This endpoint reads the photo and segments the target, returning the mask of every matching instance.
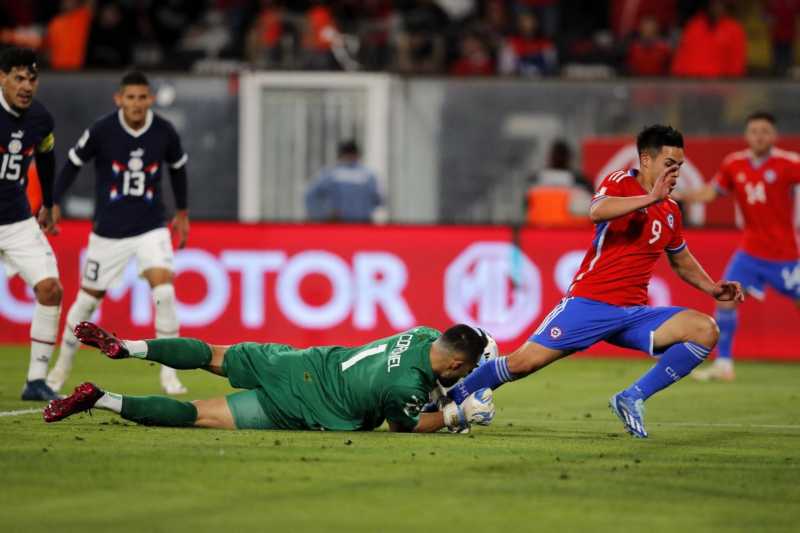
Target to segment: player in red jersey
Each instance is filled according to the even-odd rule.
[[[593,201],[589,215],[596,225],[595,237],[567,295],[544,320],[528,342],[510,355],[484,364],[448,393],[457,403],[479,388],[495,388],[506,382],[524,377],[563,357],[585,349],[602,340],[620,346],[637,349],[659,358],[657,363],[630,387],[612,397],[609,404],[630,434],[641,438],[648,437],[644,425],[644,400],[687,375],[704,360],[718,340],[718,330],[713,318],[697,311],[679,307],[647,307],[647,288],[655,263],[664,251],[677,275],[687,283],[720,301],[743,300],[742,286],[735,282],[712,280],[689,251],[682,235],[681,214],[676,203],[668,197],[676,183],[684,157],[682,135],[671,127],[656,125],[644,129],[636,139],[641,168],[615,172],[605,178]]]
[[[682,196],[689,201],[711,202],[721,195],[732,194],[744,218],[744,233],[741,245],[728,264],[724,277],[740,282],[747,293],[763,301],[765,285],[769,285],[781,294],[794,300],[796,306],[800,309],[800,272],[798,246],[794,225],[794,187],[800,183],[800,155],[774,147],[777,136],[775,117],[765,112],[757,112],[750,115],[746,120],[745,138],[749,148],[729,155],[724,159],[719,171],[710,184],[701,190],[687,192]],[[713,380],[732,381],[735,377],[732,355],[732,346],[737,323],[737,301],[724,301],[717,304],[716,317],[720,330],[717,358],[709,368],[696,370],[692,375],[702,381]]]

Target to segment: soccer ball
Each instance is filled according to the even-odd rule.
[[[445,387],[438,382],[437,385],[431,393],[430,402],[423,408],[423,412],[429,412],[443,409],[447,404],[453,401],[447,396],[447,392],[463,380],[463,379],[450,387]],[[498,345],[491,335],[481,328],[476,328],[481,334],[487,338],[487,343],[478,361],[478,366],[485,364],[492,360],[500,357]],[[469,428],[463,428],[459,430],[449,430],[453,432],[465,433],[469,432]]]

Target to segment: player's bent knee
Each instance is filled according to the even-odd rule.
[[[196,400],[192,402],[197,410],[197,419],[194,424],[197,427],[217,429],[236,429],[234,420],[225,398],[215,398],[207,400]]]
[[[699,344],[706,347],[711,348],[716,345],[719,338],[719,328],[715,320],[711,317],[702,313],[697,313],[693,320],[693,333],[688,340]]]
[[[59,281],[55,278],[48,278],[41,281],[35,285],[34,290],[35,295],[38,302],[43,305],[48,305],[52,306],[60,304],[63,296],[63,290]]]

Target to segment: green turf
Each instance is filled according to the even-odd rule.
[[[569,359],[497,392],[498,415],[492,428],[480,428],[471,435],[394,435],[386,433],[242,432],[137,427],[103,411],[46,426],[38,414],[0,418],[0,531],[247,531],[462,531],[680,531],[799,531],[800,522],[800,365],[739,364],[739,381],[728,385],[683,382],[648,402],[648,441],[630,439],[606,407],[607,398],[642,372],[649,362],[642,360]],[[138,361],[109,361],[90,351],[81,351],[70,386],[88,378],[116,393],[157,394],[157,368]],[[33,407],[17,400],[27,360],[24,348],[0,350],[0,412]],[[183,373],[193,399],[211,397],[229,391],[224,380],[201,372]]]

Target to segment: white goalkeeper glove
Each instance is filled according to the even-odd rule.
[[[458,405],[454,402],[448,403],[443,410],[444,421],[446,426],[451,430],[460,430],[468,427],[473,423],[481,425],[489,425],[492,421],[496,412],[494,403],[492,390],[488,388],[483,388],[471,394],[465,401]]]

